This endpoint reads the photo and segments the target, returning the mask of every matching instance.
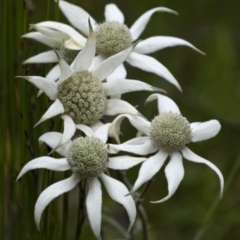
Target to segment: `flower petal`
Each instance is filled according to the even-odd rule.
[[[57,97],[58,92],[57,87],[57,83],[56,83],[50,79],[42,78],[44,77],[34,76],[18,76],[15,78],[20,78],[25,79],[34,85],[38,88],[42,90],[51,100],[55,100]]]
[[[205,54],[190,43],[182,39],[174,37],[164,36],[155,36],[146,39],[138,43],[138,44],[134,50],[135,51],[142,54],[147,54],[155,52],[168,47],[181,46],[187,46],[191,48],[204,55],[206,55]]]
[[[152,94],[146,99],[145,103],[147,103],[153,100],[158,100],[158,108],[159,114],[161,114],[165,112],[170,112],[181,114],[179,109],[175,102],[171,99],[170,98],[160,94]]]
[[[62,117],[61,117],[64,121],[64,129],[61,140],[60,141],[56,147],[52,149],[52,150],[49,154],[49,155],[53,153],[56,149],[68,142],[73,136],[76,130],[76,126],[74,122],[70,116],[66,115],[62,115]]]
[[[83,124],[76,124],[76,128],[83,132],[86,136],[91,137],[95,136],[94,135],[94,131],[89,127]]]
[[[102,62],[106,59],[102,56],[100,55],[96,55],[98,56],[95,56],[89,68],[88,69],[89,72],[92,72],[97,66],[101,64],[101,62]]]
[[[149,10],[140,16],[134,23],[131,27],[130,30],[133,41],[135,41],[141,34],[145,28],[149,21],[152,15],[157,12],[166,12],[176,14],[178,13],[170,9],[163,7],[158,7]]]
[[[131,46],[124,50],[104,60],[96,69],[92,71],[93,76],[99,79],[99,80],[103,80],[112,74],[117,67],[124,62],[134,48],[136,44],[132,44]]]
[[[48,132],[44,134],[38,139],[40,146],[43,143],[45,143],[50,147],[53,149],[57,146],[62,138],[62,133],[56,132]],[[70,140],[58,148],[57,147],[56,152],[65,157],[67,157],[67,152],[72,142],[71,140]]]
[[[35,208],[34,212],[35,222],[38,230],[40,230],[40,222],[42,213],[46,207],[52,200],[60,195],[73,189],[80,181],[79,177],[72,175],[72,176],[66,179],[53,184],[46,189],[42,192],[37,200],[36,205],[35,203]]]
[[[112,123],[109,130],[109,136],[114,137],[118,143],[120,142],[119,138],[120,130],[120,126],[124,118],[128,118],[132,126],[133,126],[138,130],[142,132],[147,135],[149,135],[149,134],[151,123],[144,118],[140,116],[133,115],[127,114],[123,114],[118,116],[117,116]]]
[[[102,192],[100,183],[97,178],[87,179],[88,190],[86,200],[86,206],[88,217],[91,227],[92,230],[97,239],[100,240],[101,238],[100,234],[101,228],[101,219],[102,199]]]
[[[112,4],[107,4],[105,7],[105,16],[106,22],[108,22],[115,21],[120,23],[124,23],[124,16],[122,12],[120,10],[115,4],[111,3]]]
[[[58,52],[58,51],[55,50],[55,52],[58,58],[60,68],[61,72],[60,78],[59,79],[58,84],[60,84],[71,76],[74,72],[71,68],[67,63],[61,56]]]
[[[110,123],[106,123],[108,124],[105,124],[97,129],[95,132],[94,136],[98,138],[105,143],[107,142],[108,136],[108,131],[111,124]]]
[[[103,182],[108,193],[111,198],[120,204],[126,209],[129,218],[130,224],[129,222],[129,227],[127,232],[129,232],[134,223],[136,216],[136,208],[135,203],[132,197],[133,196],[126,196],[126,195],[128,192],[128,190],[125,185],[118,181],[102,173],[101,176]]]
[[[95,55],[96,49],[96,41],[95,36],[90,22],[89,20],[89,25],[90,33],[88,37],[88,39],[84,48],[79,52],[72,65],[74,70],[76,71],[80,71],[87,70],[88,68],[91,64]]]
[[[88,21],[89,18],[94,25],[96,24],[96,21],[83,9],[73,4],[69,3],[65,1],[60,0],[59,2],[59,6],[61,10],[70,23],[81,32],[86,36],[89,34]],[[55,0],[55,2],[58,2],[58,0]]]
[[[159,150],[157,153],[145,161],[142,165],[139,172],[138,177],[134,185],[132,190],[129,192],[131,193],[135,192],[140,186],[151,179],[160,169],[164,163],[168,155],[167,153]]]
[[[120,64],[113,73],[108,76],[107,78],[107,82],[110,83],[114,83],[115,80],[120,79],[125,79],[127,74],[127,72],[123,64]],[[111,98],[120,99],[121,99],[121,94],[117,94],[119,95],[111,95]]]
[[[70,167],[66,159],[67,158],[57,159],[53,158],[44,156],[45,157],[40,157],[33,160],[27,163],[22,169],[17,178],[17,180],[19,179],[27,172],[34,169],[44,168],[49,170],[60,171],[65,171],[69,169],[70,169]]]
[[[57,81],[55,80],[59,79],[61,73],[60,71],[60,67],[58,63],[57,65],[56,65],[50,70],[46,76],[47,79],[52,79],[50,80]]]
[[[127,62],[131,65],[140,69],[144,71],[151,72],[163,78],[175,86],[181,91],[181,88],[179,84],[172,74],[170,73],[168,69],[155,59],[152,57],[141,54],[134,52],[132,52],[127,59]]]
[[[135,114],[141,116],[141,115],[137,110],[137,109],[127,102],[119,99],[107,99],[107,103],[105,111],[105,113],[103,114],[107,115],[112,116],[123,113]]]
[[[59,100],[60,99],[56,99],[54,102],[45,113],[41,118],[34,126],[35,127],[39,125],[41,123],[48,119],[60,114],[64,113],[64,108],[62,104]]]
[[[66,40],[70,38],[74,40],[79,46],[79,47],[83,47],[84,46],[86,42],[86,38],[84,37],[78,32],[75,29],[68,25],[63,23],[52,21],[46,21],[33,25],[34,28],[50,37],[63,39]]]
[[[113,157],[108,159],[108,168],[118,170],[126,170],[133,167],[134,166],[146,160],[147,160],[147,158],[139,157],[133,157],[129,156],[125,155],[127,156],[121,156]]]
[[[46,36],[43,34],[39,32],[30,32],[26,34],[25,34],[20,37],[25,38],[33,39],[48,46],[52,48],[60,48],[62,44],[62,40],[55,38],[53,38]]]
[[[222,196],[224,185],[224,180],[223,176],[221,172],[214,164],[207,160],[197,155],[188,148],[187,147],[182,150],[181,151],[185,159],[186,158],[188,160],[193,162],[206,164],[208,166],[218,175],[220,182],[220,199]]]
[[[57,57],[56,56],[56,55],[53,50],[49,50],[51,51],[48,51],[41,53],[29,58],[22,63],[24,64],[41,63],[54,63],[58,61]]]
[[[178,187],[184,176],[184,170],[182,161],[182,157],[180,153],[178,152],[174,152],[171,155],[171,157],[170,161],[165,169],[165,174],[167,179],[168,185],[168,195],[164,198],[158,201],[151,201],[151,203],[159,203],[163,202],[167,200],[174,194]]]
[[[201,123],[194,123],[190,124],[192,131],[192,142],[196,142],[206,140],[215,136],[218,134],[221,128],[221,126],[218,120],[212,120]]]
[[[122,144],[109,144],[109,153],[113,153],[115,154],[119,152],[119,151],[123,151],[140,155],[146,155],[157,151],[158,149],[158,148],[154,146],[149,138],[150,137],[140,137],[133,139],[136,141],[134,142],[128,141]],[[138,141],[139,143],[136,142]]]
[[[39,26],[39,22],[38,24],[30,24],[30,29],[34,29],[46,36],[53,38],[56,38],[60,40],[69,39],[69,36],[63,32],[59,32],[59,31],[48,28],[47,27]]]
[[[99,121],[97,121],[92,125],[90,126],[93,131],[95,131],[100,127],[104,125],[101,121],[97,120]]]
[[[103,83],[103,87],[106,95],[108,96],[112,96],[125,93],[136,91],[156,91],[165,92],[165,91],[159,88],[154,87],[148,84],[137,80],[123,79],[117,79],[114,81],[106,82]]]

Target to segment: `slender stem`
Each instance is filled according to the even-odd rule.
[[[147,217],[145,210],[141,204],[136,204],[137,210],[141,220],[142,226],[142,239],[145,240],[149,240],[148,226],[148,222]]]
[[[211,221],[212,217],[218,206],[220,201],[218,197],[216,197],[214,201],[208,210],[205,216],[202,227],[201,228],[194,237],[193,239],[195,240],[199,240],[203,237],[204,233],[212,226],[208,223]],[[232,167],[229,172],[227,176],[225,186],[224,193],[226,192],[232,181],[238,170],[240,166],[240,154]]]
[[[79,187],[79,192],[80,198],[78,212],[78,217],[76,231],[75,240],[79,240],[81,237],[82,229],[85,219],[85,198],[86,184],[85,180],[82,180]]]

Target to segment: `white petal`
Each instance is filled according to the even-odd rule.
[[[62,104],[59,100],[60,99],[56,99],[54,102],[45,113],[41,118],[34,126],[35,127],[46,120],[60,114],[64,113],[64,108]]]
[[[73,62],[73,69],[76,71],[80,71],[87,70],[88,68],[91,64],[95,55],[96,49],[96,41],[94,33],[92,29],[91,23],[89,21],[90,34],[89,34],[87,42],[84,48],[79,52],[77,56]]]
[[[215,120],[212,120],[201,123],[192,123],[190,124],[192,131],[192,142],[196,142],[206,140],[215,136],[218,134],[221,128],[219,121]]]
[[[158,101],[158,108],[159,114],[161,114],[165,112],[170,112],[181,114],[179,109],[175,102],[171,99],[170,98],[160,94],[152,94],[146,99],[145,103],[147,103],[149,102],[157,99]]]
[[[107,77],[107,82],[111,82],[116,80],[117,79],[125,79],[127,74],[127,72],[123,64],[120,64],[112,74]]]
[[[132,126],[133,126],[138,130],[142,132],[147,135],[149,135],[149,134],[151,123],[144,118],[140,116],[133,115],[127,114],[123,114],[118,116],[117,116],[112,123],[109,130],[109,136],[114,137],[118,143],[120,142],[119,138],[120,130],[120,126],[124,118],[128,118]]]
[[[54,63],[58,61],[57,57],[56,56],[56,55],[53,50],[49,50],[51,51],[47,51],[36,55],[30,58],[29,58],[23,62],[23,64],[38,63]]]
[[[137,39],[141,34],[145,28],[152,15],[156,12],[166,12],[170,13],[177,14],[176,12],[170,9],[163,7],[156,7],[158,8],[154,8],[150,10],[149,10],[139,17],[134,23],[131,27],[130,30],[133,41]]]
[[[166,159],[168,155],[167,153],[162,151],[158,151],[155,155],[146,160],[142,165],[139,172],[138,177],[134,185],[132,191],[131,189],[130,193],[134,192],[143,184],[148,181],[160,170]]]
[[[69,39],[65,41],[64,42],[64,46],[68,49],[80,51],[83,47],[85,45],[80,45],[76,43],[73,39]]]
[[[136,208],[135,203],[132,197],[133,196],[126,196],[126,195],[128,192],[128,190],[125,185],[118,181],[102,173],[101,176],[103,182],[110,197],[114,200],[120,204],[122,204],[126,210],[130,221],[128,231],[129,232],[134,223],[136,216]]]
[[[34,29],[46,36],[50,37],[51,38],[56,38],[60,40],[66,39],[65,40],[70,38],[69,35],[63,32],[61,32],[57,30],[51,29],[51,28],[40,25],[41,24],[45,22],[41,22],[41,23],[34,24],[30,24],[30,29]]]
[[[115,154],[119,152],[119,151],[123,151],[140,155],[146,155],[157,151],[158,149],[158,148],[154,146],[149,138],[150,137],[139,137],[139,144],[137,144],[137,141],[131,144],[131,142],[129,141],[122,144],[109,144],[109,152]],[[143,140],[145,141],[142,141]]]
[[[60,84],[71,76],[74,72],[71,68],[67,63],[61,56],[58,52],[59,51],[55,51],[56,54],[58,58],[61,74],[59,79],[58,84]]]
[[[136,91],[159,91],[164,92],[164,90],[152,86],[148,84],[137,80],[123,79],[116,79],[115,81],[105,82],[103,83],[103,87],[106,95],[108,96],[112,96],[125,93]]]
[[[117,6],[118,5],[116,5],[112,3],[113,4],[107,4],[105,8],[105,16],[106,22],[108,22],[115,21],[120,23],[124,23],[124,16],[123,14]]]
[[[112,116],[123,113],[135,114],[141,116],[141,115],[137,110],[136,108],[131,105],[127,102],[119,99],[109,99],[108,98],[106,107],[105,112],[105,113],[103,114]]]
[[[208,166],[217,174],[220,180],[220,199],[222,196],[224,185],[224,179],[221,172],[214,164],[207,160],[199,156],[194,153],[189,149],[187,147],[182,150],[182,152],[183,156],[188,160],[193,162],[206,164]]]
[[[40,146],[43,143],[45,143],[50,147],[53,149],[57,146],[62,138],[62,133],[56,132],[48,132],[44,134],[38,139]],[[67,152],[72,142],[73,141],[70,141],[61,146],[56,150],[56,152],[65,157],[67,157]]]
[[[103,56],[99,55],[98,55],[96,56],[95,56],[89,68],[88,69],[89,72],[91,72],[95,69],[102,63],[100,62],[103,62],[105,58]]]
[[[184,170],[182,161],[182,157],[180,153],[179,152],[175,152],[171,154],[171,158],[170,161],[165,169],[165,174],[167,179],[168,185],[168,195],[164,198],[158,201],[151,201],[151,203],[159,203],[163,202],[167,200],[174,194],[178,187],[184,176]]]
[[[89,137],[93,137],[94,135],[94,131],[89,127],[83,124],[76,124],[76,128],[83,132],[84,132],[85,135]]]
[[[146,160],[147,158],[140,157],[122,156],[116,156],[118,157],[113,157],[108,159],[108,168],[112,169],[121,170],[126,170],[133,167],[134,166]]]
[[[42,192],[37,200],[36,204],[35,205],[34,215],[35,217],[35,222],[38,230],[40,230],[40,222],[42,213],[48,204],[55,198],[62,194],[71,190],[79,183],[80,179],[74,175],[72,175],[72,176],[66,179],[53,184]]]
[[[206,55],[205,54],[190,43],[182,39],[174,37],[162,36],[155,36],[146,39],[138,43],[134,50],[135,51],[142,54],[147,54],[155,52],[168,47],[181,46],[187,46],[191,48],[204,55]]]
[[[57,83],[56,83],[50,79],[42,78],[44,77],[34,76],[17,76],[17,78],[20,78],[25,79],[34,85],[38,88],[42,90],[51,100],[55,100],[57,97],[58,92],[57,87]]]
[[[61,72],[60,71],[60,67],[58,63],[57,65],[56,65],[50,70],[46,76],[46,78],[50,79],[54,81],[56,81],[60,76]]]
[[[62,40],[55,38],[48,37],[39,32],[30,32],[21,36],[23,37],[21,38],[26,38],[33,39],[48,46],[52,48],[60,48],[62,44]]]
[[[155,59],[152,57],[141,54],[134,52],[132,52],[129,56],[127,60],[127,62],[131,65],[140,69],[144,71],[151,72],[163,78],[169,82],[174,85],[181,91],[181,88],[179,84],[172,74],[170,73],[168,69]]]
[[[70,116],[66,115],[62,115],[62,117],[61,117],[64,121],[64,129],[61,140],[59,141],[58,145],[54,148],[52,150],[49,154],[49,155],[53,153],[57,149],[61,146],[70,141],[74,134],[76,130],[76,126],[74,122]]]
[[[90,126],[93,131],[95,131],[100,127],[104,125],[101,121],[97,120],[99,121],[97,121],[92,125]]]
[[[70,169],[70,167],[66,159],[67,158],[57,159],[50,157],[39,157],[27,163],[22,169],[17,178],[17,180],[20,178],[27,172],[34,169],[44,168],[49,170],[60,171],[65,171],[69,169]]]
[[[104,142],[102,143],[106,143],[108,138],[108,131],[111,124],[110,123],[106,123],[108,124],[105,124],[97,129],[94,134],[94,136],[98,138],[102,141]]]
[[[48,29],[55,30],[59,33],[63,33],[68,37],[65,37],[61,38],[66,40],[69,38],[73,39],[79,46],[79,47],[83,47],[84,46],[86,42],[86,38],[84,37],[78,32],[75,29],[68,25],[63,23],[51,21],[46,21],[36,24],[38,27],[42,27]],[[53,37],[55,36],[54,34]]]
[[[127,74],[127,72],[123,64],[120,64],[112,74],[107,77],[107,82],[110,83],[114,83],[115,80],[120,79],[125,79]],[[121,94],[116,94],[118,95],[111,95],[111,98],[120,99],[121,99]]]
[[[93,76],[99,79],[99,80],[103,80],[112,74],[117,67],[124,62],[131,52],[135,46],[135,44],[132,45],[126,49],[104,60],[96,69],[92,71]]]
[[[86,36],[87,36],[89,32],[88,24],[88,20],[90,17],[91,22],[96,25],[96,21],[83,9],[73,4],[69,3],[65,1],[60,0],[59,2],[59,6],[61,10],[71,24]],[[57,0],[54,1],[57,2]]]
[[[100,240],[101,238],[100,234],[101,228],[101,219],[102,199],[102,192],[100,183],[97,178],[87,179],[88,191],[86,199],[86,205],[88,217],[91,227],[96,238]]]

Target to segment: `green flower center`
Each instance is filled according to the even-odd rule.
[[[76,57],[79,52],[79,50],[74,50],[66,48],[63,44],[60,49],[60,54],[65,61],[70,65]]]
[[[73,119],[75,123],[80,124],[78,123],[90,125],[94,123],[102,117],[105,111],[107,101],[105,93],[103,89],[102,84],[100,80],[92,76],[91,72],[85,71],[75,73],[70,77],[58,86],[58,98],[64,106],[65,113]]]
[[[132,42],[132,38],[129,30],[127,26],[118,22],[106,22],[98,26],[95,32],[96,38],[96,49],[97,53],[106,57],[108,57],[118,53],[130,46]]]
[[[153,144],[157,147],[167,152],[172,152],[182,150],[186,145],[187,144],[191,142],[191,130],[190,125],[186,118],[182,116],[179,114],[170,112],[166,112],[154,118],[152,122],[151,123],[150,138]]]
[[[69,148],[67,155],[67,160],[71,168],[71,170],[81,178],[89,178],[96,177],[100,174],[106,170],[107,166],[108,153],[104,143],[99,139],[94,137],[81,137],[74,140]]]

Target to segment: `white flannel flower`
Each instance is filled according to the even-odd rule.
[[[120,151],[124,151],[140,155],[144,155],[152,153],[156,153],[145,161],[141,166],[138,177],[130,193],[134,192],[143,184],[151,179],[161,168],[169,155],[170,156],[170,160],[165,169],[165,173],[168,184],[168,195],[161,200],[151,202],[154,203],[159,203],[168,200],[175,192],[184,176],[184,170],[182,160],[182,156],[187,160],[198,163],[204,163],[216,172],[220,180],[220,198],[222,195],[224,184],[224,180],[221,172],[214,164],[192,152],[187,146],[187,144],[204,140],[214,137],[220,131],[221,125],[217,120],[211,120],[203,123],[197,122],[191,124],[182,116],[178,107],[173,100],[160,94],[153,94],[145,101],[148,102],[157,99],[159,115],[153,119],[151,123],[143,118],[126,114],[120,115],[114,120],[110,129],[111,134],[118,139],[120,125],[123,119],[127,117],[132,125],[147,136],[134,138],[122,144],[117,145],[113,144],[109,144],[110,152],[115,153]]]
[[[64,39],[66,40],[64,44],[66,48],[74,50],[81,50],[84,45],[84,36],[88,36],[89,30],[88,31],[87,19],[89,18],[95,23],[93,27],[96,32],[98,61],[102,61],[106,58],[115,54],[129,47],[132,42],[136,41],[144,30],[152,15],[157,12],[166,12],[176,14],[176,12],[170,9],[163,7],[157,7],[149,10],[139,17],[129,29],[124,23],[124,15],[115,4],[107,4],[105,8],[105,23],[99,24],[83,9],[65,1],[60,0],[59,5],[60,9],[72,25],[84,35],[82,35],[68,25],[51,21],[45,21],[31,26],[40,32],[27,33],[23,37],[35,39],[50,46],[60,47],[60,45]],[[201,51],[188,42],[179,38],[166,36],[154,36],[141,41],[126,60],[129,64],[142,70],[156,74],[173,84],[180,90],[182,89],[177,81],[167,68],[154,58],[147,55],[162,49],[179,45],[187,46],[203,54]],[[54,58],[53,52],[46,52],[33,57],[25,61],[25,63],[44,62],[49,61],[54,62]],[[112,75],[107,78],[107,81],[113,81],[116,79],[126,77],[126,70],[123,64],[121,64]],[[57,79],[58,75],[57,65],[47,76],[53,79]],[[51,54],[53,58],[49,57]]]
[[[70,67],[65,60],[56,52],[61,70],[61,75],[59,81],[56,82],[50,79],[37,76],[21,76],[20,78],[25,79],[33,84],[45,93],[50,99],[54,101],[53,103],[35,126],[46,120],[59,114],[63,114],[64,126],[64,130],[63,139],[59,142],[59,146],[63,144],[71,138],[75,132],[76,128],[81,129],[83,124],[88,125],[97,124],[104,114],[105,115],[113,116],[122,113],[139,114],[135,107],[134,107],[125,101],[118,99],[107,99],[107,96],[117,95],[129,92],[144,90],[150,91],[161,90],[144,83],[137,80],[123,79],[119,79],[113,82],[103,82],[127,57],[135,46],[133,45],[97,64],[95,68],[91,70],[90,66],[94,59],[96,48],[96,41],[94,32],[91,31],[87,42],[84,48],[78,54]]]
[[[87,184],[86,203],[86,207],[89,220],[92,230],[97,239],[101,239],[100,235],[101,225],[102,192],[100,183],[98,179],[101,179],[110,197],[124,207],[129,217],[129,226],[128,231],[130,230],[134,223],[136,215],[136,210],[135,203],[132,196],[124,197],[129,191],[124,184],[115,179],[112,178],[104,173],[107,168],[122,170],[133,166],[145,160],[147,158],[139,158],[126,156],[116,157],[108,157],[107,145],[106,145],[108,130],[110,124],[105,124],[94,132],[91,128],[87,127],[82,131],[86,134],[86,137],[79,137],[74,140],[70,140],[56,150],[56,151],[65,158],[56,159],[51,157],[45,156],[37,158],[27,163],[18,175],[17,180],[24,174],[30,170],[42,168],[57,171],[61,171],[72,170],[72,175],[68,178],[53,184],[44,190],[39,196],[35,205],[34,215],[37,228],[40,230],[40,222],[43,211],[52,200],[62,194],[71,190],[83,179],[85,179]],[[57,132],[47,132],[39,138],[39,143],[45,143],[55,149],[63,134]]]

